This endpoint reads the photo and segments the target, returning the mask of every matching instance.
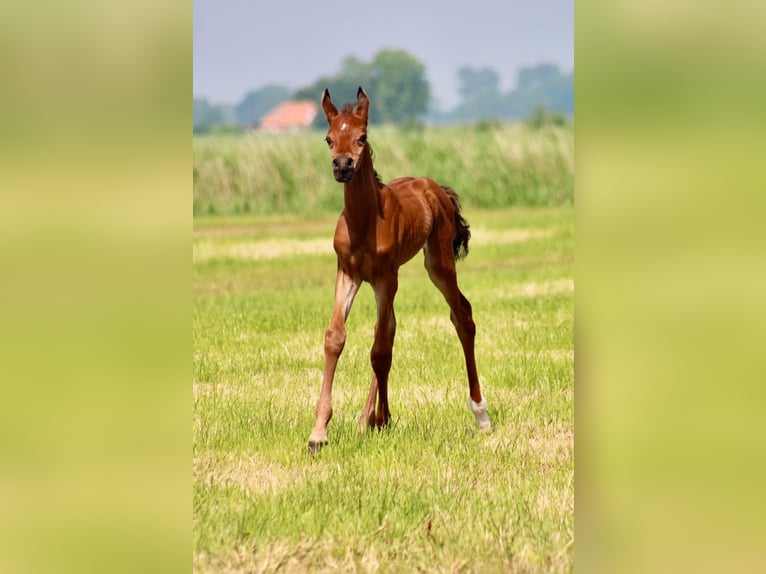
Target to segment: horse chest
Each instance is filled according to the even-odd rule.
[[[391,267],[389,259],[385,254],[380,254],[375,250],[365,249],[353,250],[346,259],[349,267],[353,272],[367,282],[374,283],[376,277],[382,274]]]

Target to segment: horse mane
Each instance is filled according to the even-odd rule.
[[[384,184],[380,176],[377,171],[373,165],[373,172],[377,182],[380,186],[383,186]],[[369,143],[370,142],[367,142],[367,146],[369,150],[370,154],[371,162],[374,158],[374,153],[373,149]]]

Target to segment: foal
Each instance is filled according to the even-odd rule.
[[[321,104],[329,126],[326,141],[331,151],[333,174],[336,180],[344,184],[344,209],[339,218],[334,235],[334,249],[337,255],[337,269],[334,310],[325,335],[325,365],[321,391],[316,410],[316,422],[309,438],[309,453],[317,452],[327,441],[327,425],[332,416],[331,397],[334,373],[346,339],[345,323],[356,295],[363,281],[371,283],[377,301],[377,321],[371,355],[373,374],[368,397],[359,419],[360,432],[367,427],[383,428],[390,420],[387,389],[396,324],[393,304],[398,285],[398,269],[423,248],[425,255],[425,266],[431,280],[444,296],[451,310],[450,317],[455,327],[464,352],[470,392],[470,405],[480,430],[490,430],[486,399],[482,396],[476,368],[474,349],[475,327],[470,303],[457,287],[455,260],[467,254],[470,235],[468,224],[461,215],[457,195],[452,189],[427,178],[402,177],[383,185],[373,167],[371,149],[367,142],[369,100],[363,89],[359,86],[356,105],[347,104],[338,112],[327,89],[323,92]]]

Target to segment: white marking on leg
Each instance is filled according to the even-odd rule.
[[[471,409],[476,419],[477,424],[481,432],[489,432],[491,429],[491,423],[488,417],[487,411],[488,405],[486,397],[482,397],[480,404],[475,402],[469,398]]]

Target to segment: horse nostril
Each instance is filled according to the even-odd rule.
[[[343,157],[339,158],[333,158],[332,163],[334,170],[344,170],[353,169],[354,162],[353,157]]]

